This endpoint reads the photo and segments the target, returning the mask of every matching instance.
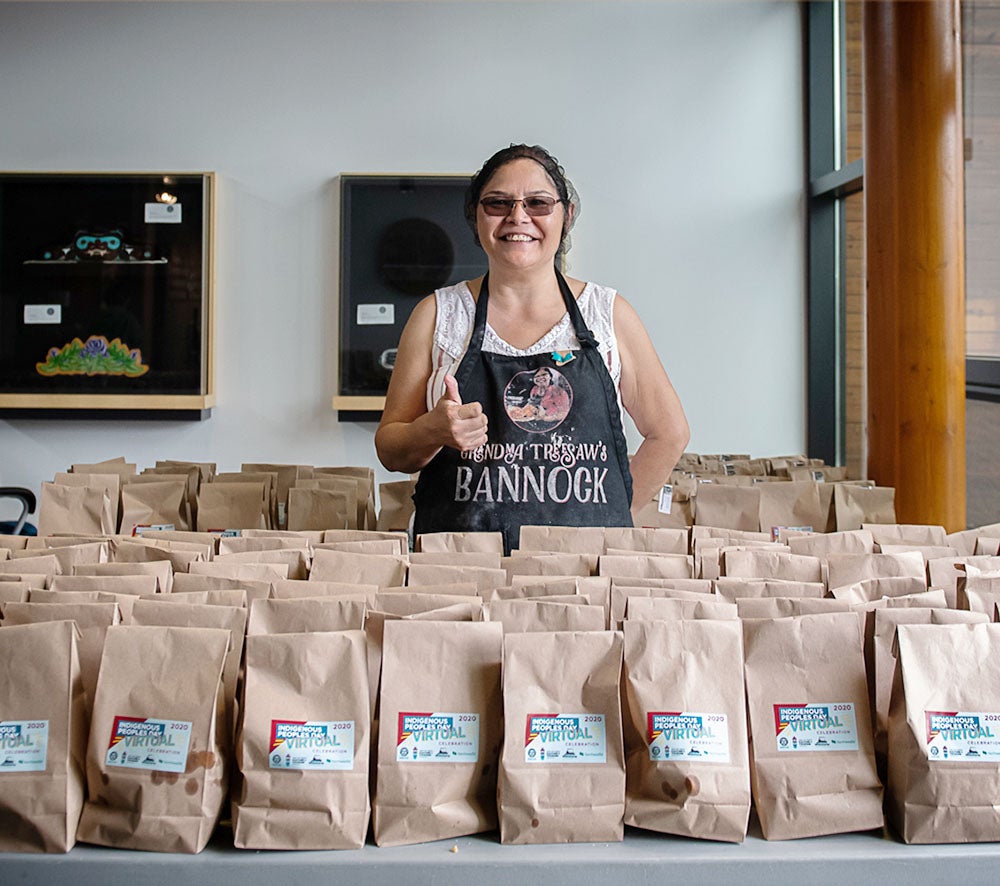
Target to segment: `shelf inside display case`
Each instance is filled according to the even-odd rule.
[[[212,364],[212,271],[214,175],[210,173],[29,173],[0,173],[0,415],[11,416],[206,418],[215,404]]]

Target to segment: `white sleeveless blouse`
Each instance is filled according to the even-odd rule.
[[[454,374],[469,344],[474,324],[476,305],[466,282],[436,290],[435,295],[437,310],[432,350],[432,371],[427,388],[427,409],[431,410],[444,391],[445,374]],[[585,322],[599,344],[597,349],[604,359],[617,392],[620,384],[621,364],[613,324],[613,304],[617,293],[614,289],[588,282],[577,301]],[[551,330],[527,349],[516,349],[498,336],[488,323],[484,334],[483,351],[513,356],[579,349],[579,343],[567,312]]]

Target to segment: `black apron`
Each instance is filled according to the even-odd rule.
[[[488,444],[470,452],[444,447],[421,472],[415,489],[415,534],[443,531],[502,531],[505,553],[518,546],[521,525],[631,526],[632,481],[614,383],[565,279],[556,271],[561,293],[581,349],[511,357],[482,351],[488,306],[488,274],[484,277],[476,307],[475,322],[468,348],[455,374],[462,403],[479,401],[488,420]]]

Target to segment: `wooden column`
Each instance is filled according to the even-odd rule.
[[[897,519],[902,523],[942,524],[949,531],[965,529],[965,345],[963,139],[959,0],[913,0],[909,2],[868,1],[864,5],[865,119],[865,183],[868,351],[869,476],[883,486],[895,486]]]

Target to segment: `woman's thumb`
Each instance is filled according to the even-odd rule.
[[[444,378],[445,391],[444,398],[455,402],[461,404],[462,402],[458,387],[457,378],[447,373]]]

